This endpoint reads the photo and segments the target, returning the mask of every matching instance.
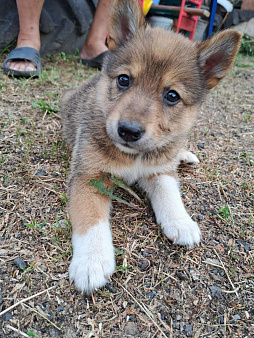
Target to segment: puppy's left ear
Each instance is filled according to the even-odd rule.
[[[145,24],[144,16],[140,5],[138,0],[115,0],[112,5],[110,16],[109,30],[109,34],[110,38],[108,44],[109,50],[114,50],[117,46],[121,46],[126,41],[132,37],[137,31],[139,28]]]
[[[232,66],[240,46],[241,39],[242,35],[236,31],[232,30],[226,30],[219,33],[210,39],[199,44],[198,49],[198,53],[199,63],[204,73],[205,78],[208,88],[210,89],[217,85],[221,79],[225,76]]]

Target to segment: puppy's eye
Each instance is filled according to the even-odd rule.
[[[166,92],[164,96],[165,101],[170,105],[173,105],[179,102],[180,100],[181,99],[179,94],[174,90],[170,90]]]
[[[128,75],[124,74],[120,75],[119,75],[117,79],[117,86],[121,89],[128,88],[130,85],[130,79]]]

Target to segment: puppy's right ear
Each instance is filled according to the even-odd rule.
[[[115,0],[112,5],[110,16],[109,33],[110,38],[108,44],[109,50],[114,50],[117,46],[121,46],[124,42],[132,37],[136,33],[139,28],[145,24],[144,16],[140,5],[138,0]]]

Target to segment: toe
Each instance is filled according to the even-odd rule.
[[[17,60],[15,61],[11,61],[7,62],[7,65],[10,69],[20,71],[29,71],[31,72],[36,70],[36,66],[30,61],[23,60],[17,61]]]

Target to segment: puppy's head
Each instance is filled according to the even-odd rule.
[[[112,8],[110,26],[110,35],[109,48],[111,52],[102,70],[103,80],[100,89],[99,99],[106,118],[106,127],[108,136],[121,151],[134,154],[155,151],[169,147],[174,147],[190,130],[197,110],[209,89],[213,88],[226,74],[232,65],[240,44],[241,34],[231,30],[220,33],[211,39],[200,43],[195,43],[184,37],[182,35],[145,25],[143,14],[137,0],[116,0]]]

